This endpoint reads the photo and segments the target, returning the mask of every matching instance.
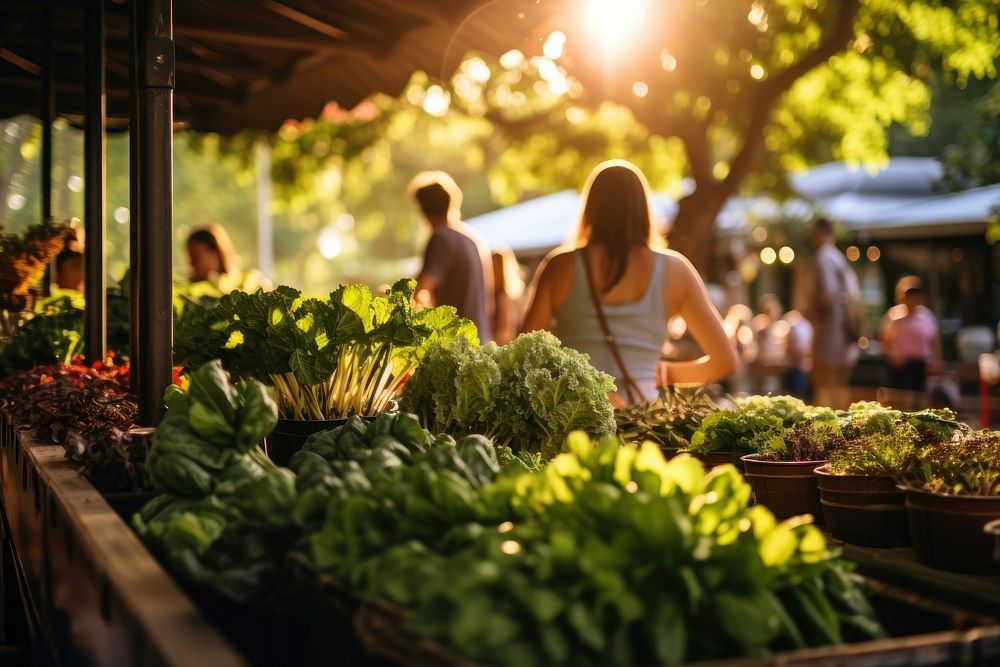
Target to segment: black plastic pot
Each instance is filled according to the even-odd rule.
[[[344,424],[349,420],[345,418],[333,420],[299,420],[279,419],[273,431],[266,436],[264,443],[265,451],[274,463],[280,466],[288,466],[291,456],[302,448],[310,436],[319,432],[332,429]]]
[[[904,488],[912,546],[920,560],[929,566],[959,572],[978,574],[1000,574],[1000,566],[994,559],[995,539],[985,532],[986,525],[1000,516],[1000,496],[966,496],[938,494],[908,487]]]
[[[986,524],[984,531],[994,539],[995,548],[994,549],[994,559],[1000,564],[1000,519],[997,519]]]
[[[892,478],[854,475],[834,475],[829,472],[829,463],[815,468],[825,524],[831,535],[848,543],[876,547],[904,546],[910,543],[904,495]]]
[[[759,460],[759,454],[750,454],[741,458],[746,470],[745,474],[753,490],[756,502],[769,508],[779,520],[803,514],[811,514],[818,525],[823,522],[823,509],[820,500],[816,477],[812,470],[828,461],[782,462]]]

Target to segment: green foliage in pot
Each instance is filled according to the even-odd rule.
[[[848,411],[841,413],[839,422],[847,443],[830,454],[830,472],[836,475],[886,476],[900,478],[910,473],[916,464],[919,450],[923,447],[946,442],[958,433],[968,432],[968,427],[957,421],[955,412],[946,409],[905,412],[884,407],[875,402],[859,402],[851,405]]]
[[[306,298],[293,288],[282,286],[270,292],[234,292],[221,298],[217,306],[194,314],[176,329],[175,356],[186,366],[194,369],[212,358],[219,357],[226,369],[238,375],[254,377],[274,387],[281,418],[301,420],[325,420],[384,412],[402,388],[430,342],[462,338],[474,346],[479,342],[474,326],[448,306],[418,311],[411,306],[415,281],[406,279],[398,281],[384,296],[374,296],[364,285],[344,285],[326,299]]]
[[[782,451],[785,445],[781,435],[785,429],[803,422],[834,422],[837,414],[829,408],[810,406],[799,399],[789,396],[751,396],[736,401],[735,408],[720,411],[705,417],[699,429],[692,435],[690,450],[697,453],[728,452],[747,454],[765,451]]]
[[[613,378],[591,367],[588,356],[565,347],[550,332],[539,331],[520,335],[502,348],[490,343],[478,349],[463,340],[443,341],[432,346],[404,390],[401,403],[403,409],[417,414],[432,431],[452,433],[482,433],[516,450],[537,453],[547,460],[559,452],[567,435],[574,430],[582,430],[594,435],[612,434],[615,429],[613,411],[607,394],[614,390]]]
[[[846,442],[836,421],[817,421],[813,422],[802,422],[782,431],[780,437],[770,438],[758,452],[760,460],[780,462],[804,462],[828,460],[833,453],[844,447]]]
[[[977,496],[1000,496],[1000,432],[983,430],[959,433],[954,439],[925,447],[918,452],[916,464],[905,477],[905,481],[913,486],[936,493]]]

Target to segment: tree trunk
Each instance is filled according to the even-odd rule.
[[[721,188],[703,188],[682,199],[679,203],[677,216],[668,237],[670,247],[686,256],[700,272],[704,272],[712,256],[715,221],[725,202],[727,195]]]

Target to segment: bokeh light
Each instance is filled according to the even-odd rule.
[[[846,258],[850,261],[854,262],[859,260],[861,255],[860,249],[856,246],[852,245],[847,248],[845,252]]]
[[[881,256],[881,250],[876,246],[872,245],[867,248],[866,253],[867,259],[870,261],[875,262],[879,260]]]
[[[767,265],[771,265],[775,262],[777,258],[777,254],[775,250],[771,247],[764,247],[760,252],[760,256],[761,262]]]
[[[785,264],[789,264],[793,262],[795,257],[794,251],[791,247],[787,246],[783,246],[778,252],[778,256],[781,262]]]
[[[586,10],[586,17],[590,28],[596,39],[601,45],[605,52],[613,52],[624,46],[630,36],[645,17],[648,0],[590,0]]]

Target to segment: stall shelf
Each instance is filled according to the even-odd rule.
[[[14,431],[4,418],[2,445],[2,503],[5,537],[10,541],[34,636],[34,650],[46,654],[42,661],[65,665],[129,665],[159,667],[244,667],[247,663],[240,653],[224,638],[174,582],[100,493],[65,459],[63,447],[35,442],[26,431]]]

